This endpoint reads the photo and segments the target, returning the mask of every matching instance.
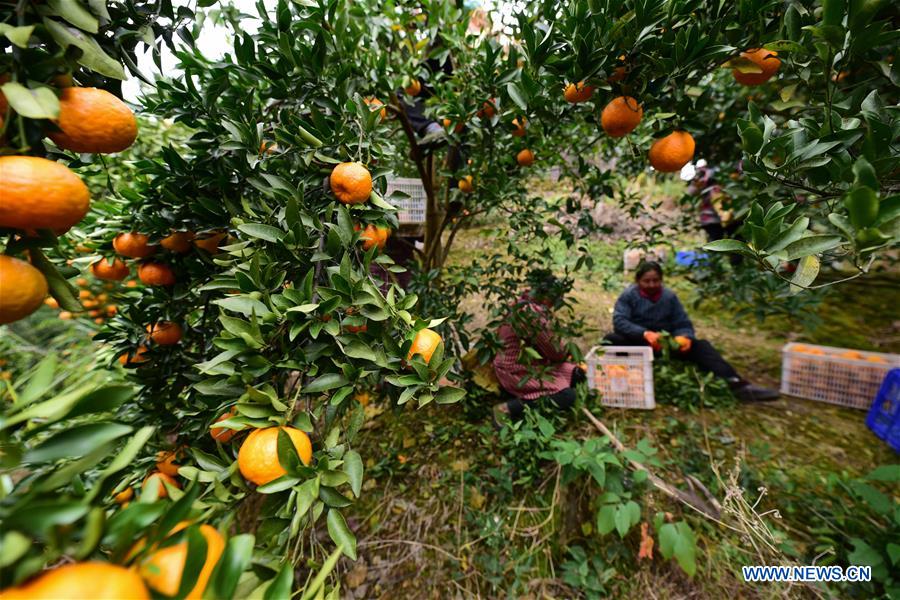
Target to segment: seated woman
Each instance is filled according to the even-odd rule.
[[[568,286],[545,271],[539,270],[530,274],[531,285],[530,290],[511,306],[507,322],[500,326],[498,333],[502,347],[494,358],[493,365],[498,380],[503,390],[512,398],[495,406],[495,422],[506,416],[516,421],[523,417],[525,407],[537,402],[548,402],[557,409],[564,410],[573,406],[576,398],[574,388],[577,384],[586,380],[584,372],[577,364],[567,361],[567,354],[552,331],[551,324],[552,312],[562,305]]]
[[[622,293],[616,303],[613,316],[614,333],[608,334],[605,339],[612,345],[650,345],[656,351],[660,350],[660,331],[668,331],[679,343],[679,350],[674,356],[694,363],[702,370],[710,372],[728,381],[738,398],[745,401],[775,400],[779,395],[777,391],[753,385],[741,378],[735,370],[707,340],[697,340],[692,323],[676,294],[671,290],[663,286],[663,270],[657,262],[648,261],[640,264],[636,270],[635,283]]]

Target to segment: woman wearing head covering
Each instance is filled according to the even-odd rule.
[[[675,357],[692,362],[700,369],[712,373],[728,382],[739,399],[747,401],[773,400],[779,396],[778,391],[753,385],[739,376],[737,372],[708,341],[697,339],[691,320],[675,292],[663,285],[663,270],[657,262],[648,261],[641,264],[636,270],[635,283],[627,288],[619,297],[614,308],[613,321],[614,332],[605,337],[612,345],[650,345],[656,351],[661,350],[660,333],[665,331],[672,335],[679,344]]]
[[[495,418],[508,416],[515,420],[521,419],[526,407],[538,402],[546,402],[560,410],[568,409],[575,404],[575,385],[586,380],[584,371],[569,358],[562,344],[553,331],[551,314],[562,305],[571,282],[559,280],[547,271],[535,270],[529,277],[531,284],[529,290],[510,306],[507,319],[497,331],[502,346],[492,362],[499,384],[510,398],[495,407]]]

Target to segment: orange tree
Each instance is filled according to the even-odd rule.
[[[780,311],[800,312],[814,297],[792,298],[799,291],[819,288],[893,264],[891,249],[897,245],[900,222],[896,138],[897,71],[894,60],[896,8],[880,1],[780,3],[762,0],[718,6],[697,2],[630,2],[613,6],[586,2],[534,3],[520,11],[502,43],[492,37],[466,36],[466,14],[450,5],[429,6],[389,29],[387,46],[407,60],[394,87],[416,77],[435,89],[425,112],[446,127],[450,138],[471,161],[452,173],[416,148],[416,137],[403,118],[405,99],[400,93],[393,102],[430,200],[421,261],[428,286],[447,285],[439,291],[449,307],[457,305],[456,296],[482,291],[483,281],[470,269],[452,269],[458,277],[439,276],[457,231],[478,214],[501,215],[511,223],[507,256],[486,266],[485,273],[503,273],[511,254],[526,264],[536,253],[525,252],[527,234],[545,228],[568,245],[575,266],[589,261],[576,238],[591,231],[584,205],[610,198],[637,214],[647,209],[629,185],[638,174],[650,172],[663,176],[696,158],[720,168],[726,207],[740,227],[737,237],[710,243],[708,251],[740,253],[749,259],[726,276],[719,266],[711,280],[741,281],[738,295],[749,298],[760,315]],[[525,148],[536,151],[538,166],[560,166],[577,193],[566,205],[566,227],[552,227],[559,207],[541,211],[527,193],[527,169],[514,159]],[[425,58],[454,64],[453,74],[424,67]],[[816,285],[821,269],[836,266]],[[650,232],[650,243],[662,235],[659,228]]]
[[[654,164],[654,151],[672,131],[686,131],[696,139],[694,155],[731,172],[742,159],[744,176],[725,186],[743,223],[741,238],[709,243],[708,250],[742,253],[775,277],[791,282],[793,291],[813,286],[823,260],[844,260],[850,268],[846,278],[865,274],[883,252],[897,245],[900,222],[896,141],[897,70],[892,57],[898,34],[894,25],[897,9],[883,2],[816,2],[790,3],[755,1],[716,6],[698,2],[638,2],[606,7],[584,2],[568,2],[543,43],[522,26],[529,63],[540,76],[552,72],[555,85],[528,85],[532,72],[522,73],[526,93],[560,87],[566,79],[583,79],[597,87],[593,98],[602,106],[618,94],[635,97],[644,108],[644,118],[627,150],[614,142],[606,151],[619,153],[618,169],[630,174]],[[778,266],[793,261],[797,267],[793,276],[783,275]]]
[[[134,116],[117,95],[125,70],[123,64],[133,67],[137,44],[152,45],[191,18],[192,12],[183,8],[176,14],[169,2],[91,3],[90,9],[79,2],[21,2],[5,3],[0,12],[0,212],[0,231],[2,235],[0,323],[12,323],[35,311],[49,291],[51,303],[71,312],[84,308],[67,278],[78,273],[59,258],[60,239],[86,215],[91,197],[87,185],[69,168],[79,164],[63,150],[88,153],[118,152],[130,146],[137,132]],[[154,506],[152,493],[141,510],[149,519],[117,528],[110,492],[153,434],[153,426],[137,427],[120,410],[134,389],[113,380],[83,356],[66,364],[72,371],[57,369],[52,355],[30,370],[16,364],[17,377],[4,386],[0,437],[2,441],[3,488],[0,512],[3,524],[1,587],[22,586],[9,594],[30,597],[148,597],[142,578],[120,565],[125,551],[141,538],[146,551],[152,539],[161,539],[177,521],[188,516],[186,503]],[[202,544],[191,542],[191,565],[204,561]],[[27,352],[13,334],[6,356]],[[195,526],[166,543],[198,538]],[[200,569],[191,568],[183,583],[189,591]],[[233,557],[245,540],[236,539],[226,554]],[[42,574],[43,567],[67,565]]]
[[[134,397],[129,386],[53,389],[51,367],[43,367],[11,386],[2,424],[9,449],[3,456],[17,483],[4,499],[4,585],[22,585],[25,593],[50,595],[93,572],[90,562],[33,576],[45,565],[96,558],[138,567],[144,582],[122,579],[141,598],[144,586],[165,596],[232,596],[253,555],[255,574],[242,582],[243,595],[260,586],[268,597],[286,597],[295,585],[294,566],[323,567],[307,584],[307,596],[321,590],[341,551],[355,559],[355,539],[342,513],[362,487],[362,460],[351,443],[364,418],[354,393],[376,387],[401,403],[454,402],[462,390],[437,385],[453,361],[444,358],[441,339],[411,314],[417,298],[368,275],[370,263],[391,264],[373,248],[363,253],[353,222],[392,219],[380,196],[381,174],[367,169],[393,148],[378,139],[376,118],[361,101],[350,65],[337,57],[356,49],[366,24],[349,19],[350,11],[281,3],[256,34],[237,37],[233,58],[221,64],[208,61],[193,48],[189,11],[174,12],[168,3],[108,7],[68,2],[46,10],[21,1],[9,15],[3,34],[18,47],[4,55],[8,154],[44,154],[43,130],[64,150],[111,153],[128,147],[135,134],[134,120],[113,94],[92,92],[86,84],[124,75],[115,57],[133,64],[127,41],[117,54],[102,52],[112,31],[131,41],[172,34],[149,21],[157,16],[177,23],[183,81],[162,81],[146,103],[151,113],[176,119],[191,131],[188,143],[143,156],[127,179],[109,182],[117,197],[101,204],[73,237],[88,255],[73,262],[89,277],[120,282],[134,270],[140,283],[111,291],[121,310],[101,336],[107,356],[128,368],[138,389]],[[4,323],[20,319],[40,304],[48,285],[61,308],[80,309],[63,267],[57,269],[40,251],[85,215],[87,190],[77,176],[57,163],[18,162],[4,169],[3,226],[9,228],[4,258],[26,251],[43,275],[23,261],[3,265]],[[65,222],[43,219],[35,196],[44,191],[56,192]],[[75,67],[73,87],[59,91],[40,83]],[[320,522],[339,549],[323,549],[313,531]],[[42,187],[25,176],[47,172],[53,179]],[[17,203],[9,202],[6,185],[15,185]],[[102,162],[83,155],[75,167]],[[235,534],[226,542],[219,531]]]

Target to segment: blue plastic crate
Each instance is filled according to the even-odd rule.
[[[866,425],[880,438],[886,441],[895,451],[900,452],[900,369],[892,369],[886,375],[866,418]]]
[[[702,265],[708,260],[708,254],[706,253],[690,250],[686,250],[684,251],[678,251],[675,257],[675,261],[679,266],[690,267]]]

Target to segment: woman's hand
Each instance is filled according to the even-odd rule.
[[[660,335],[658,332],[650,331],[649,330],[644,332],[643,337],[652,348],[656,351],[661,350],[661,345],[659,341]]]
[[[679,345],[679,351],[683,353],[690,351],[692,345],[692,341],[689,337],[683,336],[675,336],[674,339]]]

